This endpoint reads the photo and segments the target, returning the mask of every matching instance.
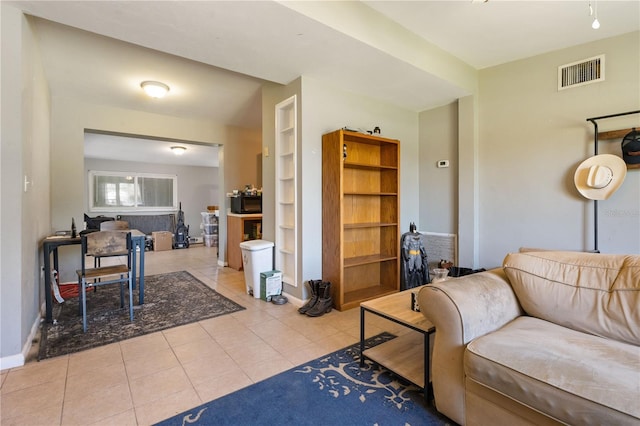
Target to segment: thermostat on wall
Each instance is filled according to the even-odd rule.
[[[449,160],[439,160],[437,163],[437,167],[440,168],[444,168],[449,167]]]

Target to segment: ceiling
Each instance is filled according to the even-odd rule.
[[[191,143],[184,141],[177,141],[136,137],[134,138],[127,136],[97,133],[85,132],[85,138],[84,153],[86,158],[103,159],[123,161],[143,161],[147,163],[162,164],[168,164],[182,166],[219,167],[218,147],[213,145]],[[171,150],[175,146],[181,146],[187,149],[178,156]]]
[[[416,112],[446,104],[469,93],[466,89],[420,64],[421,58],[412,59],[402,46],[417,47],[446,61],[456,61],[476,70],[600,39],[640,30],[640,1],[619,1],[591,0],[592,8],[597,10],[601,28],[592,30],[589,1],[469,1],[316,1],[294,2],[255,1],[5,1],[38,18],[36,29],[41,45],[45,72],[53,96],[71,97],[94,103],[173,116],[206,119],[222,124],[252,128],[261,127],[261,87],[265,81],[286,84],[303,75],[329,82],[348,91],[364,94]],[[161,100],[146,98],[138,86],[142,80],[159,80],[172,87],[168,96]]]

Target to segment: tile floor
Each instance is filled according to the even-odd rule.
[[[81,352],[36,362],[31,354],[23,367],[2,371],[0,375],[0,421],[1,425],[149,425],[203,403],[233,392],[300,364],[359,341],[359,308],[341,312],[335,310],[316,319],[299,314],[292,303],[279,306],[247,296],[243,272],[217,266],[217,249],[194,245],[190,249],[146,253],[146,276],[185,269],[220,293],[245,307],[243,311],[159,332]],[[367,320],[367,335],[374,335],[383,330],[398,332],[397,326],[375,317]]]

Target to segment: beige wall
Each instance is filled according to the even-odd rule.
[[[274,86],[263,92],[263,138],[271,152],[275,152],[274,144],[273,111],[276,104],[297,93],[299,112],[298,152],[299,212],[300,240],[298,261],[299,267],[299,282],[297,287],[286,286],[285,291],[297,298],[307,298],[307,288],[302,283],[311,279],[321,279],[322,272],[322,135],[346,126],[358,129],[372,129],[376,126],[381,127],[383,136],[401,140],[401,229],[408,229],[410,221],[418,221],[419,208],[418,201],[418,114],[368,97],[344,91],[324,82],[303,76],[286,87]],[[265,195],[274,193],[275,170],[272,159],[264,159],[264,169]],[[274,240],[274,210],[270,203],[264,213],[264,239]]]
[[[34,35],[26,18],[14,8],[1,2],[0,6],[1,24],[1,57],[2,71],[1,90],[0,208],[0,368],[4,369],[22,364],[31,339],[39,324],[41,293],[39,279],[39,242],[49,231],[49,113],[50,109],[47,87]],[[29,183],[25,191],[24,183],[25,177]]]
[[[118,109],[61,98],[49,99],[36,44],[27,21],[20,12],[2,2],[0,7],[2,58],[0,185],[2,192],[0,211],[0,355],[3,367],[20,359],[38,318],[41,295],[39,240],[54,229],[68,229],[72,217],[80,218],[84,211],[84,182],[83,151],[84,129],[91,129],[223,144],[221,151],[220,182],[224,192],[249,182],[248,157],[258,157],[262,138],[273,153],[273,106],[294,93],[299,93],[299,161],[301,245],[300,254],[301,282],[321,277],[321,134],[345,126],[368,129],[380,126],[384,136],[401,139],[401,229],[407,229],[410,221],[417,221],[420,229],[431,230],[430,220],[443,230],[457,223],[464,265],[489,268],[500,264],[505,253],[521,246],[582,249],[592,249],[592,203],[581,198],[572,185],[574,167],[593,153],[592,128],[585,118],[640,109],[640,33],[636,33],[587,44],[479,71],[479,94],[460,99],[457,116],[450,106],[421,114],[341,90],[305,76],[286,87],[273,86],[263,92],[264,130],[258,131],[224,127],[213,123]],[[600,249],[605,252],[640,253],[640,171],[632,170],[620,191],[600,206]],[[558,92],[556,88],[556,66],[606,53],[606,82]],[[452,197],[453,176],[431,168],[440,155],[450,155],[458,150],[458,193]],[[272,158],[262,158],[264,194],[273,196],[274,167]],[[601,123],[602,131],[638,125],[638,115]],[[265,239],[273,239],[274,205],[265,202]],[[444,186],[448,205],[436,212],[428,197]],[[474,91],[473,73],[465,68],[462,86]],[[76,255],[68,254],[70,262],[64,262],[63,278],[75,268]],[[601,152],[619,152],[618,142],[601,142]],[[288,290],[296,297],[304,298],[303,285]],[[23,176],[32,177],[33,185],[23,192]],[[220,230],[225,229],[226,221],[222,214]],[[228,205],[225,197],[219,205]],[[226,242],[222,231],[221,246]],[[457,147],[454,133],[458,129]]]
[[[463,98],[458,103],[420,112],[420,229],[436,232],[458,233],[460,266],[489,268],[500,265],[506,253],[522,246],[582,250],[594,249],[593,202],[583,199],[574,188],[573,174],[579,163],[593,154],[593,127],[586,118],[640,109],[640,34],[634,33],[521,60],[480,71],[480,96]],[[608,200],[599,203],[599,250],[611,253],[640,253],[640,170],[630,170],[621,189]],[[557,91],[557,66],[604,53],[606,57],[606,81],[563,91]],[[600,131],[640,126],[640,113],[622,118],[599,121]],[[599,152],[620,155],[620,139],[608,142],[600,141]],[[435,161],[446,154],[454,159],[449,170],[435,169]]]
[[[458,173],[459,169],[458,152],[458,101],[450,104],[421,113],[419,117],[420,135],[419,201],[420,206],[419,231],[425,231],[443,233],[457,233],[458,189]],[[438,168],[436,163],[440,160],[449,160],[449,168]]]
[[[480,243],[480,264],[484,267],[499,265],[506,253],[522,246],[584,250],[593,248],[593,202],[583,199],[574,188],[573,175],[579,163],[593,154],[593,126],[585,118],[618,113],[640,109],[640,33],[634,33],[551,53],[483,70],[480,74],[480,141],[479,145]],[[610,253],[640,253],[640,170],[630,170],[621,189],[608,200],[599,203],[600,251]],[[606,54],[606,81],[561,91],[557,90],[557,66],[595,56]],[[633,115],[623,119],[601,121],[600,130],[625,128],[640,124],[640,115]],[[620,140],[609,142],[600,141],[600,153],[611,152],[620,155]]]
[[[244,158],[251,153],[252,158],[259,154],[261,143],[258,132],[237,128],[231,128],[202,120],[194,120],[115,108],[101,105],[83,103],[72,99],[54,98],[52,113],[52,168],[51,172],[52,218],[52,230],[69,228],[72,216],[78,221],[82,217],[85,210],[84,195],[84,187],[86,179],[84,168],[84,130],[89,129],[143,136],[160,137],[215,144],[222,144],[221,165],[218,169],[220,187],[229,189],[233,187],[226,182],[245,182],[246,176],[251,175],[252,180],[256,178],[256,168],[248,166]],[[73,279],[72,274],[78,263],[73,248],[68,248],[66,256],[61,256],[64,260],[59,272],[63,282]],[[219,247],[224,248],[226,243],[226,216],[221,214]],[[223,206],[228,205],[228,199],[224,196],[226,192],[221,192],[218,205]],[[226,254],[223,248],[220,252],[220,259],[224,261]]]

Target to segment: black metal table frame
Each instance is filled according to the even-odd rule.
[[[367,355],[364,355],[365,329],[365,311],[381,317],[405,327],[409,328],[424,335],[424,386],[422,387],[425,399],[429,405],[433,400],[433,392],[431,384],[429,380],[430,360],[430,335],[435,332],[435,327],[425,330],[417,327],[412,324],[398,320],[380,312],[374,311],[361,305],[360,318],[360,368],[364,367],[364,362]],[[418,386],[418,384],[413,382],[408,378],[402,376],[385,366],[372,359],[370,360],[388,369],[403,378]]]
[[[81,245],[81,236],[73,238],[69,237],[55,237],[48,237],[43,240],[44,274],[45,298],[45,305],[46,309],[45,320],[49,323],[53,322],[53,302],[51,276],[51,254],[53,254],[53,266],[56,271],[59,271],[58,266],[58,249],[60,246],[73,245]],[[139,305],[144,304],[144,264],[145,234],[132,236],[132,274],[136,278],[137,249],[140,248],[139,301]],[[136,281],[134,278],[134,289],[136,285]]]

